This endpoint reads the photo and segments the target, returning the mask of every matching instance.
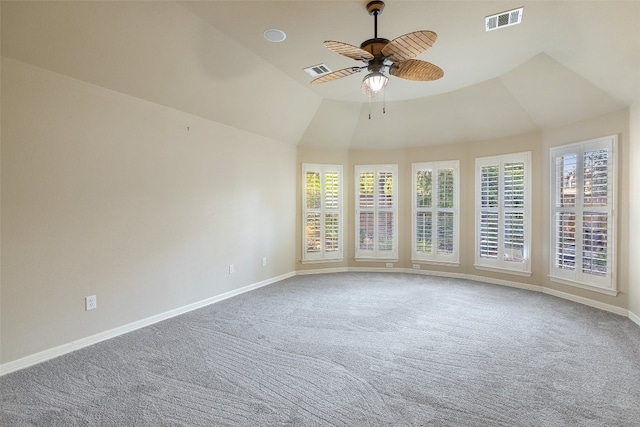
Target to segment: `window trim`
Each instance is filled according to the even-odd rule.
[[[339,262],[343,260],[344,256],[344,204],[343,165],[338,165],[303,163],[302,166],[301,184],[302,190],[302,255],[301,262],[304,264],[312,263]],[[326,252],[324,243],[321,247],[321,251],[317,253],[311,253],[306,250],[307,245],[306,224],[307,213],[319,210],[320,214],[320,219],[321,241],[325,234],[325,214],[327,211],[337,213],[339,218],[338,225],[338,232],[339,250],[331,252]],[[320,209],[313,209],[307,208],[307,198],[306,175],[309,172],[319,172],[321,181],[321,205]],[[330,209],[326,207],[325,190],[325,181],[327,172],[336,172],[338,175],[338,209]]]
[[[531,151],[475,158],[475,230],[474,269],[483,270],[525,276],[531,276],[531,198],[532,190],[531,185],[532,181]],[[504,233],[504,214],[506,209],[503,202],[504,171],[503,164],[513,162],[524,162],[524,203],[523,207],[524,223],[523,229],[524,241],[523,253],[524,261],[520,263],[510,262],[503,259],[504,244],[502,244]],[[499,175],[498,190],[499,198],[497,210],[498,216],[498,254],[495,260],[480,257],[481,210],[481,183],[480,174],[482,166],[499,164]]]
[[[549,237],[549,279],[554,282],[614,296],[618,295],[617,282],[617,207],[618,199],[617,195],[619,170],[618,161],[618,135],[615,134],[553,147],[551,147],[549,153],[550,174]],[[556,236],[555,217],[559,211],[556,205],[556,199],[558,195],[556,161],[557,157],[569,154],[575,154],[579,157],[583,157],[585,151],[600,148],[609,149],[607,177],[607,183],[610,184],[607,196],[608,202],[606,212],[610,220],[607,221],[607,265],[611,267],[607,269],[607,274],[604,278],[582,272],[578,267],[573,271],[555,268],[555,256]],[[583,199],[576,196],[576,203],[575,212],[577,216],[590,209],[583,206]],[[576,184],[576,193],[582,190],[580,185]],[[581,251],[582,245],[579,249],[576,244],[575,252]],[[584,178],[582,175],[579,182],[583,182]]]
[[[355,207],[354,230],[354,237],[355,243],[354,252],[356,261],[398,261],[398,217],[399,213],[398,190],[398,164],[381,164],[377,165],[354,165],[354,203]],[[382,251],[377,248],[377,239],[374,237],[374,249],[370,251],[360,249],[359,233],[360,227],[360,213],[362,210],[371,211],[371,209],[362,209],[359,205],[359,179],[360,173],[367,172],[374,172],[374,184],[380,172],[386,171],[391,171],[392,175],[393,206],[389,211],[393,213],[393,225],[392,250],[388,251]],[[374,190],[374,205],[372,209],[374,216],[374,235],[377,235],[377,229],[379,206],[377,202],[378,198],[378,192]]]
[[[459,223],[460,219],[459,208],[460,164],[460,160],[453,160],[449,161],[427,162],[413,163],[411,179],[412,183],[412,214],[411,261],[414,262],[438,265],[459,265],[459,255],[460,251],[459,240]],[[437,171],[443,169],[453,169],[454,173],[453,208],[439,208],[433,195],[431,208],[421,208],[420,211],[431,211],[432,215],[432,233],[437,243],[437,216],[438,212],[452,212],[454,217],[453,220],[453,243],[454,249],[452,254],[438,254],[437,250],[430,253],[417,252],[417,214],[419,209],[417,205],[417,181],[416,176],[419,171],[432,170],[432,195],[437,194],[438,183],[437,178]]]

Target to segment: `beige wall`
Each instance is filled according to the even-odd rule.
[[[229,291],[294,271],[295,181],[296,152],[295,147],[79,81],[10,59],[2,58],[2,183],[1,362],[5,363]],[[85,312],[84,297],[96,294],[98,309]],[[235,264],[236,274],[228,274],[228,264]],[[262,257],[267,257],[267,267],[261,267]]]
[[[628,153],[629,187],[628,191],[629,205],[629,222],[628,237],[629,244],[627,257],[628,273],[629,296],[628,307],[631,313],[636,316],[636,321],[640,321],[640,100],[630,108],[630,148]]]
[[[345,167],[345,260],[341,263],[298,264],[298,270],[350,267],[379,268],[385,267],[385,262],[359,262],[354,260],[354,197],[353,174],[354,164],[399,164],[399,261],[393,264],[397,268],[411,268],[411,164],[417,162],[453,160],[459,160],[461,173],[460,202],[460,265],[456,267],[422,264],[421,269],[433,271],[466,274],[539,286],[626,309],[630,291],[627,267],[631,261],[629,257],[629,182],[629,110],[624,110],[558,128],[497,140],[451,145],[417,147],[403,150],[352,150],[348,152],[305,147],[303,143],[298,149],[297,181],[298,207],[300,211],[301,183],[301,166],[302,162],[341,164]],[[612,134],[619,134],[618,227],[618,273],[617,278],[619,293],[616,297],[551,282],[548,277],[549,265],[549,165],[549,147],[566,144]],[[475,199],[474,190],[475,183],[474,170],[476,157],[522,152],[531,151],[533,188],[532,197],[532,275],[528,277],[484,271],[474,268]],[[298,218],[296,234],[296,260],[301,258],[302,225]]]

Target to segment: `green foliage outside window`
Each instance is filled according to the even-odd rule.
[[[416,190],[417,202],[416,201],[417,207],[427,208],[431,207],[432,199],[432,172],[429,170],[422,171],[417,171],[417,186]]]

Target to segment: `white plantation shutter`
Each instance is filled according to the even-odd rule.
[[[499,231],[499,206],[498,202],[499,190],[499,163],[481,167],[480,177],[481,187],[480,193],[481,199],[480,226],[480,245],[479,249],[481,258],[498,259]]]
[[[499,237],[499,216],[497,212],[492,212],[485,210],[481,212],[480,227],[480,245],[479,249],[481,258],[492,259],[498,259]]]
[[[325,193],[324,226],[325,258],[327,258],[329,253],[340,254],[341,245],[340,226],[340,210],[341,206],[340,199],[340,173],[336,170],[325,170],[323,188]]]
[[[355,167],[356,215],[356,258],[397,259],[397,214],[398,210],[397,191],[397,165],[374,165],[368,166],[360,165]]]
[[[432,175],[432,170],[427,167],[421,168],[419,164],[413,164],[413,200],[415,223],[414,227],[413,256],[414,259],[425,258],[429,258],[425,255],[433,253],[433,247],[432,243],[433,237],[432,229],[433,225],[433,213],[432,196],[433,192]]]
[[[306,233],[306,251],[308,254],[315,253],[320,253],[322,248],[321,241],[321,214],[318,212],[308,212],[305,217],[306,219],[305,227]]]
[[[436,263],[458,263],[459,256],[458,243],[458,224],[459,162],[455,161],[445,162],[413,163],[412,168],[412,190],[413,222],[412,249],[412,261],[420,261]]]
[[[503,256],[506,261],[515,262],[525,262],[524,234],[525,220],[525,213],[524,198],[525,194],[524,181],[524,162],[510,162],[504,164],[504,221]]]
[[[476,210],[476,268],[505,270],[520,274],[530,274],[530,261],[529,256],[530,248],[530,214],[529,209],[530,191],[529,187],[530,161],[530,153],[522,153],[476,159],[477,187]]]
[[[550,268],[551,279],[582,287],[593,287],[606,293],[616,294],[615,275],[615,231],[613,217],[615,202],[615,186],[616,176],[615,149],[617,138],[616,135],[554,148],[551,151],[552,179],[551,224],[552,260]]]
[[[454,217],[452,212],[438,212],[437,215],[437,254],[449,255],[453,254],[454,248]]]
[[[303,261],[314,261],[342,259],[342,165],[325,165],[303,164],[302,178],[303,182]]]

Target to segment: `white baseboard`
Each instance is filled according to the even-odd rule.
[[[428,275],[439,277],[444,277],[464,279],[468,280],[499,285],[540,292],[542,291],[543,287],[538,285],[533,285],[525,283],[491,278],[470,274],[436,271],[413,269],[405,269],[404,273]]]
[[[575,302],[592,307],[606,311],[623,316],[627,317],[629,313],[627,309],[600,302],[586,298],[577,296],[564,292],[556,290],[549,288],[543,288],[543,293],[547,294]]]
[[[348,267],[338,267],[334,268],[318,269],[303,270],[299,270],[295,272],[295,275],[310,275],[328,273],[334,273],[345,272],[349,271]]]
[[[266,286],[297,275],[304,275],[349,272],[382,272],[415,274],[432,276],[464,279],[540,292],[610,312],[627,317],[640,326],[640,316],[628,310],[618,307],[541,286],[468,274],[438,271],[398,268],[339,267],[341,268],[301,270],[284,274],[178,308],[100,333],[30,355],[20,359],[0,365],[0,376],[26,368],[60,356],[156,323],[206,306],[258,288]]]
[[[631,318],[632,313],[623,308],[589,299],[537,285],[533,285],[519,282],[509,281],[481,276],[465,274],[442,272],[431,272],[423,271],[422,274],[426,274],[447,277],[461,278],[476,281],[518,288],[547,294],[599,309],[616,314]],[[407,272],[414,273],[420,272],[420,270],[408,269]],[[640,322],[636,321],[637,322],[640,326]]]
[[[0,365],[0,376],[26,368],[55,358],[60,356],[133,331],[159,322],[206,306],[232,297],[289,278],[295,276],[296,272],[291,272],[224,293],[216,296],[165,312],[103,332],[33,354],[17,360]]]
[[[422,275],[463,279],[528,290],[536,292],[540,292],[606,311],[627,317],[628,316],[631,320],[640,325],[640,317],[623,308],[604,303],[537,285],[530,284],[469,274],[440,271],[425,270],[406,268],[378,268],[356,267],[346,267],[327,270],[322,269],[299,271],[295,275],[316,274],[342,272],[397,272]]]
[[[640,325],[640,316],[636,314],[629,310],[628,312],[628,316],[630,320],[637,324],[639,327]]]

